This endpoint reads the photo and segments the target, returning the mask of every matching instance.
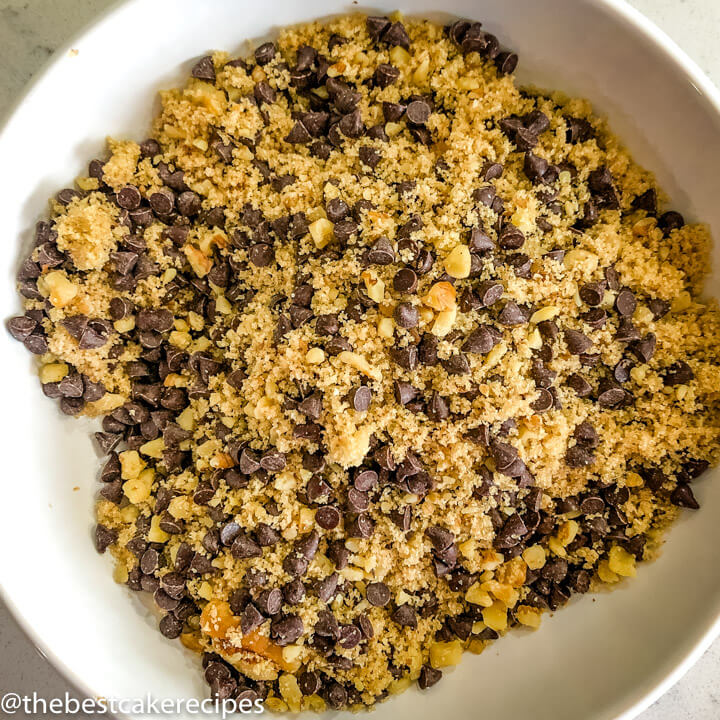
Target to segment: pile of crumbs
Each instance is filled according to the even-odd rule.
[[[39,360],[42,389],[67,414],[103,418],[96,440],[109,457],[102,469],[95,544],[115,556],[115,580],[154,597],[161,633],[200,654],[213,697],[259,700],[275,712],[369,706],[416,683],[425,691],[468,650],[477,654],[515,625],[533,627],[576,594],[635,575],[637,562],[651,557],[679,508],[698,508],[692,483],[719,456],[720,313],[699,297],[710,241],[707,229],[659,208],[663,195],[583,100],[515,87],[516,56],[476,22],[458,21],[447,27],[399,18],[353,16],[286,30],[244,60],[219,53],[199,59],[185,88],[165,91],[151,138],[141,143],[109,140],[109,159],[91,161],[88,175],[53,198],[51,221],[38,223],[35,246],[18,273],[26,313],[9,321],[9,329]]]

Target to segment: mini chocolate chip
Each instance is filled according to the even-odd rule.
[[[370,264],[385,265],[392,264],[395,260],[395,253],[391,243],[386,237],[380,237],[369,250],[367,254],[367,259]]]
[[[207,81],[214,84],[216,80],[216,75],[213,61],[211,56],[206,56],[197,61],[197,62],[193,67],[190,74],[195,78]]]
[[[399,78],[400,72],[397,68],[389,64],[383,63],[376,68],[374,75],[374,80],[376,85],[382,88],[388,87],[396,82]]]
[[[695,376],[693,371],[689,365],[684,361],[680,360],[667,368],[664,375],[664,384],[667,386],[674,386],[687,384],[693,380]]]
[[[231,553],[235,558],[242,559],[262,556],[262,549],[256,542],[246,535],[242,534],[239,534],[232,543],[231,549]]]
[[[429,103],[423,99],[417,99],[419,100],[414,100],[408,104],[405,113],[408,121],[416,125],[424,125],[428,120],[431,113],[431,109]]]
[[[582,333],[578,331],[570,329],[566,329],[564,332],[564,338],[569,352],[574,355],[579,355],[585,353],[593,345],[592,340]]]
[[[623,316],[632,316],[636,308],[637,304],[634,294],[629,288],[622,288],[615,299],[615,307],[618,313]]]
[[[510,326],[521,325],[528,322],[528,317],[525,311],[519,307],[517,303],[511,300],[506,303],[503,308],[498,317],[498,320],[501,324]]]
[[[288,645],[292,644],[302,636],[304,631],[304,626],[300,616],[289,614],[276,619],[272,621],[270,631],[271,636],[276,644],[282,647]]]
[[[679,213],[674,211],[668,211],[660,216],[658,220],[658,224],[666,236],[672,231],[683,227],[685,223],[683,216]]]
[[[353,409],[359,412],[364,412],[368,410],[372,401],[372,392],[369,387],[362,385],[351,390],[348,396],[348,401]]]
[[[695,498],[691,487],[685,483],[678,483],[678,484],[671,494],[670,499],[673,504],[679,507],[694,509],[699,509],[699,504]]]
[[[601,381],[598,391],[598,403],[601,407],[610,408],[618,406],[625,398],[626,394],[622,387],[613,381],[608,379]]]
[[[648,307],[652,313],[655,320],[659,319],[666,315],[670,308],[670,303],[664,300],[655,298],[657,299],[651,299],[648,303]]]
[[[415,609],[408,604],[404,604],[396,608],[391,615],[392,620],[402,627],[409,627],[413,629],[417,628],[418,624],[417,615]]]
[[[394,317],[397,325],[402,328],[408,329],[416,327],[419,321],[419,311],[412,303],[404,302],[397,305],[394,312]]]
[[[496,303],[501,298],[504,291],[503,285],[495,281],[488,280],[480,283],[478,285],[475,289],[475,293],[484,307],[490,307]]]
[[[329,505],[318,508],[315,515],[315,520],[320,527],[326,530],[331,530],[337,527],[341,521],[342,515],[338,508]]]

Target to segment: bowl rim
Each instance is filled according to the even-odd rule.
[[[699,95],[706,100],[711,110],[720,118],[720,90],[693,59],[663,30],[639,10],[629,4],[628,0],[579,0],[586,5],[596,5],[620,22],[630,25],[632,30],[641,35],[671,60],[691,83]],[[682,678],[720,635],[720,605],[715,610],[715,618],[698,636],[692,646],[666,676],[649,689],[627,694],[624,708],[614,720],[632,720],[648,708]],[[17,112],[29,97],[36,92],[46,76],[81,39],[121,10],[132,5],[139,6],[142,0],[117,0],[84,24],[51,54],[0,116],[0,147]],[[23,634],[35,649],[70,686],[90,698],[98,699],[100,695],[91,688],[67,665],[57,657],[16,604],[4,586],[0,576],[0,599]],[[133,720],[132,716],[116,712],[112,717]]]

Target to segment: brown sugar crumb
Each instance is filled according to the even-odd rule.
[[[424,21],[354,16],[288,29],[243,60],[218,53],[198,60],[186,87],[164,91],[151,138],[141,143],[109,141],[110,158],[91,161],[88,176],[56,196],[52,221],[38,223],[36,246],[17,278],[27,311],[9,322],[10,332],[40,359],[42,390],[68,414],[103,417],[95,440],[105,453],[95,544],[116,556],[115,580],[154,596],[161,633],[202,655],[205,678],[215,696],[262,699],[272,711],[367,707],[413,684],[430,689],[466,650],[477,653],[517,624],[533,628],[576,593],[636,575],[636,562],[653,557],[679,508],[698,508],[692,484],[719,455],[720,313],[699,297],[710,241],[707,229],[659,207],[660,192],[585,101],[516,88],[512,75],[518,57],[475,23],[459,21],[446,28]]]

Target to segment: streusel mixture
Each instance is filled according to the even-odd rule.
[[[98,442],[108,454],[97,513],[96,547],[113,552],[116,581],[154,595],[161,633],[202,654],[206,678],[214,696],[264,700],[273,711],[368,706],[417,682],[426,690],[467,650],[479,652],[514,625],[537,627],[545,610],[556,610],[574,594],[636,574],[636,562],[651,556],[678,507],[697,508],[691,482],[718,458],[720,319],[716,306],[698,299],[709,243],[707,228],[660,209],[660,192],[583,100],[518,89],[511,76],[518,59],[477,23],[458,21],[446,29],[429,22],[354,16],[287,30],[243,60],[218,52],[195,63],[187,87],[166,91],[149,140],[109,140],[109,156],[53,200],[51,221],[38,223],[36,245],[18,274],[26,314],[9,322],[11,333],[39,358],[42,389],[69,415],[103,416]]]

